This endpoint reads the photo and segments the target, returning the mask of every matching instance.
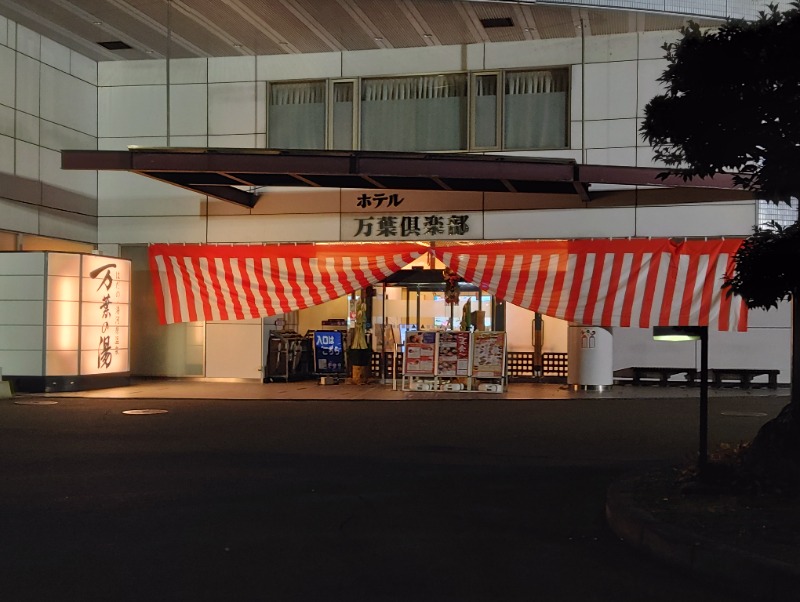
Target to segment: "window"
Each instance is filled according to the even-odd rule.
[[[756,226],[762,227],[769,222],[775,221],[783,226],[788,226],[794,224],[798,219],[798,199],[793,198],[790,205],[783,202],[776,204],[772,202],[763,200],[758,200],[757,211],[757,219]]]
[[[361,149],[368,150],[422,151],[466,150],[467,78],[465,74],[449,74],[362,80],[361,93]]]
[[[474,76],[473,83],[473,104],[472,108],[473,124],[471,148],[494,149],[499,147],[498,134],[498,110],[499,106],[498,97],[499,93],[498,84],[499,74],[479,74]]]
[[[563,148],[567,146],[567,105],[568,73],[567,69],[506,72],[504,77],[503,128],[504,141],[503,149],[538,149]]]
[[[331,119],[332,129],[331,138],[332,144],[331,148],[339,150],[352,150],[354,146],[354,88],[355,82],[351,81],[333,82]]]
[[[325,81],[314,81],[312,82],[282,83],[271,84],[270,91],[268,120],[269,128],[268,147],[273,148],[296,149],[325,149],[326,113]]]

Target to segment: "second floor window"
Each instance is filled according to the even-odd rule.
[[[363,79],[361,86],[361,149],[367,150],[423,151],[463,150],[467,148],[466,124],[467,110],[467,78],[465,74],[452,74],[373,79]]]
[[[271,85],[270,90],[268,121],[269,135],[268,148],[303,149],[326,149],[325,132],[326,104],[325,81],[314,82],[278,83]]]

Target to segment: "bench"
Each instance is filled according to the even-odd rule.
[[[643,381],[657,380],[660,386],[668,386],[670,377],[680,374],[686,374],[685,380],[676,382],[673,384],[683,384],[692,383],[695,381],[697,370],[693,368],[667,367],[632,367],[615,371],[614,376],[617,380],[631,379],[631,383],[635,386],[643,384]]]
[[[768,382],[767,386],[771,389],[777,389],[778,385],[777,378],[780,371],[776,369],[761,369],[739,368],[733,368],[727,369],[715,368],[709,370],[709,380],[714,387],[733,386],[738,385],[745,389],[750,388],[754,377],[766,375],[768,378]]]

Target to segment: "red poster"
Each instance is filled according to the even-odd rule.
[[[404,374],[410,376],[434,376],[435,367],[437,332],[425,331],[408,331],[406,338],[406,342],[404,350]]]
[[[471,348],[470,341],[471,332],[461,331],[448,331],[439,333],[438,355],[437,362],[437,375],[441,377],[464,377],[469,376],[470,366],[470,352]]]

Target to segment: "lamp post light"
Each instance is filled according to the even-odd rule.
[[[708,459],[708,326],[654,326],[653,331],[653,340],[670,341],[700,341],[701,347],[700,374],[699,440],[698,470],[700,475],[704,473]]]

